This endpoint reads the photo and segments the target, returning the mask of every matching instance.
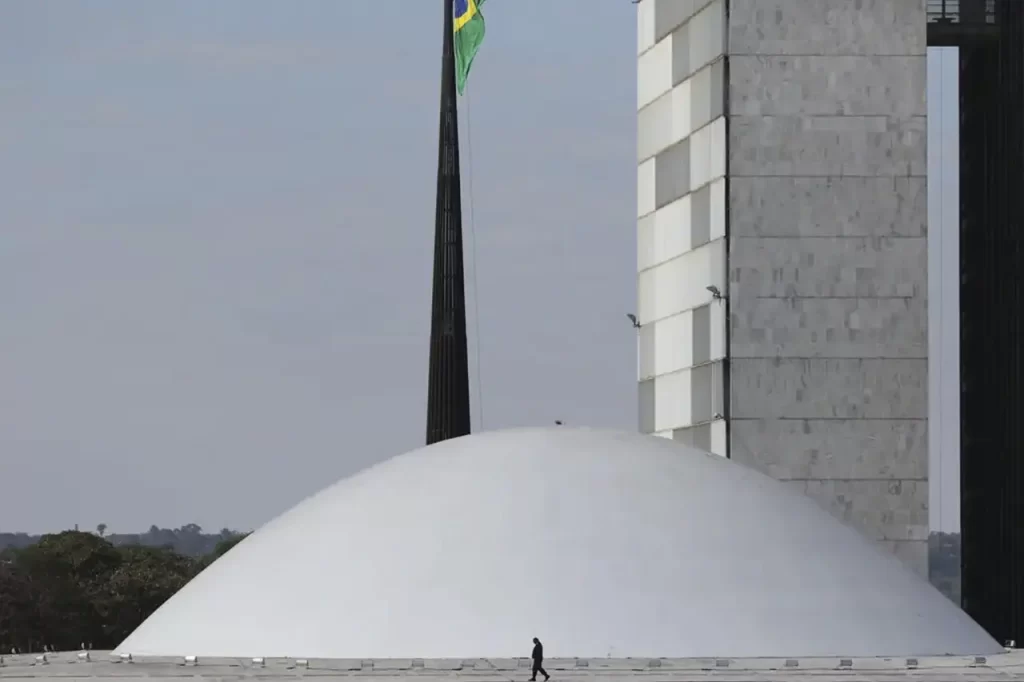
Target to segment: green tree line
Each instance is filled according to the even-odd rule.
[[[153,525],[144,533],[108,533],[106,524],[101,523],[96,528],[97,534],[106,538],[112,545],[138,545],[150,547],[170,547],[179,554],[195,557],[201,557],[214,551],[218,542],[237,536],[239,532],[225,528],[216,533],[205,533],[198,524],[187,524],[177,528],[163,528]],[[11,547],[22,548],[38,543],[42,536],[16,532],[0,532],[0,550]]]
[[[45,650],[74,650],[81,646],[99,649],[113,649],[163,603],[195,576],[246,536],[237,533],[219,539],[209,553],[199,556],[184,555],[169,547],[115,544],[97,534],[66,530],[59,534],[44,535],[32,544],[7,548],[0,552],[0,652],[28,652]]]

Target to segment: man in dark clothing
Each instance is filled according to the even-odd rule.
[[[550,675],[546,672],[542,666],[543,660],[543,645],[537,637],[533,638],[534,647],[532,653],[532,657],[533,661],[531,682],[535,682],[538,671],[544,676],[546,682],[550,679]]]

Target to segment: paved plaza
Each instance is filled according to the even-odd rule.
[[[7,655],[0,664],[1,679],[63,680],[84,679],[115,679],[121,682],[159,678],[196,678],[216,680],[258,679],[269,682],[310,677],[329,678],[369,677],[380,680],[419,678],[434,681],[524,681],[529,679],[529,661],[525,659],[468,659],[464,660],[408,659],[369,660],[275,659],[203,659],[137,658],[129,662],[105,652],[20,655]],[[1024,680],[1024,651],[982,657],[863,658],[751,659],[550,659],[544,663],[554,682],[571,681],[641,679],[647,682],[684,682],[710,679],[739,682],[750,680],[879,681],[911,679],[921,682],[958,680],[987,681]]]

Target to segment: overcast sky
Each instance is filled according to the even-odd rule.
[[[188,0],[164,3],[11,0],[0,4],[0,176],[3,241],[0,250],[0,530],[46,531],[106,522],[114,532],[196,522],[209,529],[255,527],[338,477],[424,443],[442,2]],[[635,308],[635,6],[622,2],[516,0],[487,4],[489,31],[463,103],[464,166],[467,255],[479,265],[467,288],[478,294],[483,423],[486,428],[554,422],[636,428],[636,336],[623,315]]]
[[[929,236],[929,376],[930,522],[932,529],[960,531],[960,488],[959,455],[960,449],[959,298],[959,56],[957,47],[929,48],[928,63],[928,162],[929,184],[928,210]]]
[[[197,522],[207,529],[255,527],[338,477],[423,444],[439,77],[440,2],[190,0],[162,3],[11,0],[0,4],[0,228],[0,312],[0,530],[39,532],[107,523],[113,532]],[[473,367],[474,425],[489,428],[555,421],[632,429],[636,426],[636,339],[623,314],[635,307],[635,7],[624,0],[521,0],[487,3],[488,34],[461,107],[471,351],[479,338],[481,400]],[[949,453],[936,472],[956,470]]]

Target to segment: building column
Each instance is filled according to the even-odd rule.
[[[724,359],[726,355],[725,302],[712,292],[725,292],[726,121],[724,114],[726,1],[644,0],[639,6],[638,119],[638,281],[640,430],[685,442],[716,454],[726,455]]]
[[[926,574],[927,570],[927,451],[926,22],[924,0],[642,0],[639,6],[638,125],[638,246],[640,341],[640,430],[683,439],[786,480]],[[704,347],[703,323],[706,314],[711,342]],[[708,287],[715,286],[728,300],[715,300]]]

